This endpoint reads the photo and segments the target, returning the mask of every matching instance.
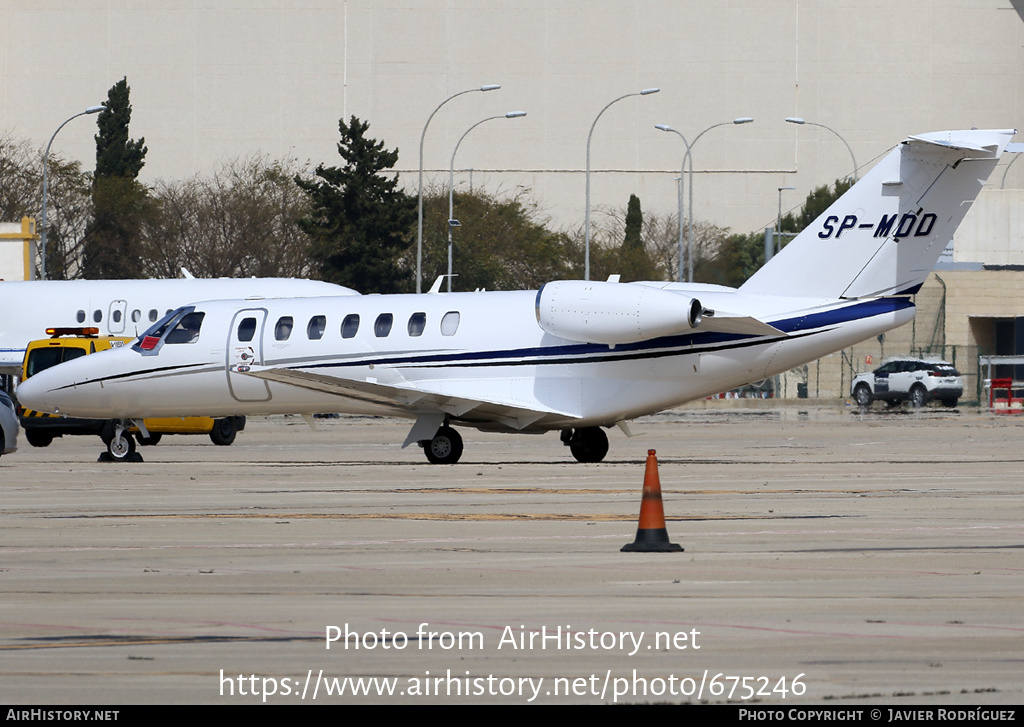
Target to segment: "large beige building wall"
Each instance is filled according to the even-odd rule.
[[[435,106],[452,93],[490,83],[502,83],[501,91],[468,94],[449,103],[433,120],[424,148],[429,181],[441,183],[454,143],[469,126],[488,115],[523,109],[526,119],[492,121],[473,132],[460,149],[456,167],[473,169],[472,183],[495,192],[528,189],[559,225],[574,226],[583,222],[586,137],[599,110],[619,95],[657,86],[658,95],[624,100],[606,111],[594,131],[592,154],[594,208],[623,206],[631,192],[639,195],[648,214],[674,214],[683,147],[678,137],[654,130],[655,123],[671,124],[691,140],[705,128],[741,116],[755,117],[753,125],[717,127],[694,145],[694,217],[744,232],[773,223],[781,185],[798,188],[783,195],[784,210],[797,205],[813,187],[852,173],[851,154],[841,140],[825,129],[783,123],[791,115],[826,124],[842,135],[863,168],[909,133],[960,127],[1013,127],[1024,116],[1021,54],[1024,24],[1008,0],[847,0],[841,4],[819,0],[591,0],[403,0],[0,0],[0,129],[43,146],[59,124],[72,114],[102,100],[110,86],[125,75],[132,89],[132,133],[150,146],[143,181],[207,174],[219,161],[255,154],[336,164],[337,120],[353,115],[370,121],[372,134],[399,150],[402,179],[413,184],[422,127]],[[54,152],[93,165],[94,116],[69,123],[55,142]],[[1008,186],[1024,186],[1023,166],[1011,170]],[[457,183],[470,184],[470,173],[461,172]]]

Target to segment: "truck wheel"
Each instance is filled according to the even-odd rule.
[[[910,393],[910,404],[912,408],[918,409],[924,407],[927,403],[927,392],[923,386],[915,386]]]
[[[856,389],[854,393],[854,397],[858,405],[862,408],[869,408],[873,400],[872,395],[868,386],[864,384],[860,384]]]
[[[27,441],[34,447],[44,447],[49,446],[52,442],[54,437],[53,434],[42,430],[27,429],[25,432]]]
[[[135,437],[139,445],[144,446],[152,446],[156,445],[162,440],[162,433],[155,433],[151,434],[147,437],[140,432],[136,432]]]
[[[228,446],[232,444],[235,439],[237,431],[236,423],[234,417],[229,417],[215,420],[213,428],[210,433],[210,437],[213,443],[220,446]]]

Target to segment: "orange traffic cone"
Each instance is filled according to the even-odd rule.
[[[665,521],[655,449],[648,450],[638,529],[635,541],[622,547],[621,552],[683,552],[682,547],[669,541]]]

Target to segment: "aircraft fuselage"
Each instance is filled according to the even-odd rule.
[[[78,416],[118,417],[350,412],[414,417],[439,407],[455,421],[487,430],[534,431],[613,424],[771,376],[907,322],[914,308],[905,298],[823,302],[770,296],[749,296],[718,286],[684,286],[678,291],[681,306],[694,295],[709,309],[761,309],[760,318],[778,328],[783,335],[747,335],[701,331],[619,345],[584,343],[554,337],[539,328],[535,314],[537,291],[338,297],[252,301],[216,301],[194,304],[195,312],[204,314],[198,339],[181,343],[165,342],[152,352],[136,346],[95,355],[76,363],[75,383],[60,390],[60,411]],[[154,399],[153,390],[176,393]]]

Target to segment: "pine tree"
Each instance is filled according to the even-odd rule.
[[[127,279],[140,277],[142,270],[140,251],[145,220],[156,213],[156,209],[145,188],[136,181],[147,152],[143,139],[130,140],[128,130],[131,114],[128,81],[124,78],[109,89],[105,110],[100,113],[97,120],[99,132],[95,137],[97,152],[92,194],[94,213],[83,243],[82,275],[88,279]]]
[[[635,194],[631,194],[627,206],[625,218],[625,231],[622,245],[619,251],[619,273],[623,281],[647,280],[656,279],[657,275],[655,267],[647,253],[642,234],[643,226],[643,217],[640,200]]]
[[[129,139],[129,127],[132,111],[129,99],[130,90],[124,77],[109,90],[105,110],[100,113],[97,119],[99,133],[95,136],[96,148],[96,177],[119,177],[136,179],[144,164],[144,159],[148,149],[143,138],[136,140]]]
[[[400,263],[401,254],[411,245],[412,224],[416,214],[416,200],[399,188],[397,174],[390,177],[384,174],[397,163],[398,151],[384,149],[384,143],[365,136],[370,124],[352,116],[349,122],[339,121],[340,139],[337,150],[344,161],[343,167],[318,166],[313,181],[297,177],[296,182],[309,196],[312,209],[310,215],[299,222],[301,226],[313,239],[312,257],[319,262],[322,279],[351,287],[362,292],[410,292],[412,288],[412,271]]]

